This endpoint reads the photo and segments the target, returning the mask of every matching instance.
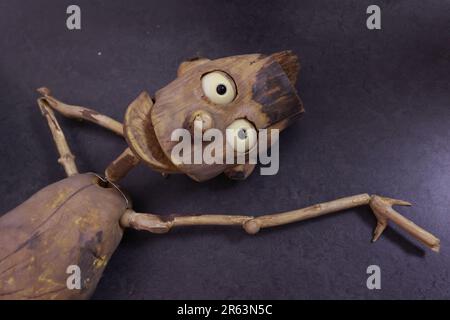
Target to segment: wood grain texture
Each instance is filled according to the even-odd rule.
[[[124,197],[116,188],[105,188],[98,185],[96,176],[91,174],[77,174],[48,186],[35,194],[26,201],[0,218],[0,299],[84,299],[90,297],[94,290],[108,261],[122,238],[123,230],[119,224],[119,220],[128,205]],[[81,268],[82,284],[81,290],[69,290],[65,284],[68,276],[66,272],[68,265],[77,265]]]
[[[286,50],[272,54],[271,56],[282,68],[286,74],[293,86],[297,85],[296,84],[300,69],[300,63],[297,55],[290,50]]]

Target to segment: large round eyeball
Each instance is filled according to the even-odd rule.
[[[234,151],[240,153],[244,153],[252,149],[256,145],[257,141],[257,133],[255,127],[248,121],[244,119],[238,119],[228,126],[226,132],[226,137],[227,143],[234,147]]]
[[[223,72],[219,71],[213,71],[203,76],[201,80],[202,82],[202,88],[205,95],[212,103],[223,105],[232,102],[236,96],[236,88],[235,84],[233,80],[230,76]]]

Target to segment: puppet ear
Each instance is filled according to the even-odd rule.
[[[299,61],[298,56],[288,49],[287,51],[283,51],[272,54],[271,56],[274,60],[278,62],[286,74],[293,86],[295,86],[295,85],[298,75],[300,69],[300,65]]]
[[[190,70],[191,70],[197,66],[206,62],[210,61],[209,59],[200,57],[195,57],[181,63],[179,67],[177,72],[177,76],[179,77],[185,74]]]
[[[156,137],[150,114],[154,104],[147,92],[142,92],[129,106],[125,114],[124,125],[124,136],[130,148],[139,159],[156,171],[164,173],[176,173],[178,170],[165,155],[160,146],[157,137]]]

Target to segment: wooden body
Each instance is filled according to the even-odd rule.
[[[99,178],[92,174],[77,174],[48,186],[35,194],[26,201],[0,218],[0,299],[84,299],[91,296],[109,259],[122,238],[123,230],[120,226],[119,221],[127,206],[127,201],[121,192],[112,186],[99,184]],[[70,265],[80,266],[81,274],[81,289],[68,290],[66,283],[69,276],[66,272]]]

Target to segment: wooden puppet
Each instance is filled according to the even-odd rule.
[[[85,299],[92,295],[105,267],[122,238],[124,229],[129,228],[157,233],[166,233],[172,228],[180,226],[211,225],[240,226],[250,234],[256,234],[260,229],[287,224],[363,205],[370,205],[377,221],[372,241],[378,240],[390,220],[434,251],[439,251],[439,239],[395,211],[392,205],[411,205],[407,202],[364,193],[287,212],[254,217],[245,215],[178,215],[164,216],[136,212],[132,209],[131,200],[116,183],[140,162],[163,174],[185,174],[197,181],[205,181],[223,173],[233,179],[245,179],[254,169],[254,164],[188,164],[171,161],[171,152],[176,143],[170,139],[172,131],[178,128],[193,130],[196,121],[201,121],[203,129],[214,128],[224,132],[229,127],[244,129],[284,129],[303,113],[303,105],[295,89],[299,66],[297,56],[288,50],[270,55],[254,54],[228,57],[216,60],[199,59],[183,62],[179,67],[176,79],[156,93],[154,100],[144,91],[129,105],[122,123],[87,108],[65,104],[52,96],[50,90],[43,88],[38,90],[42,96],[38,100],[40,110],[47,120],[60,156],[59,163],[63,166],[68,177],[39,191],[23,203],[0,218],[0,299]],[[79,173],[72,154],[53,112],[54,110],[67,117],[89,121],[106,128],[125,138],[128,146],[105,170],[105,177],[92,173]],[[67,286],[67,267],[77,265],[83,273],[80,290],[70,290]],[[243,136],[244,152],[248,151],[248,137]]]

